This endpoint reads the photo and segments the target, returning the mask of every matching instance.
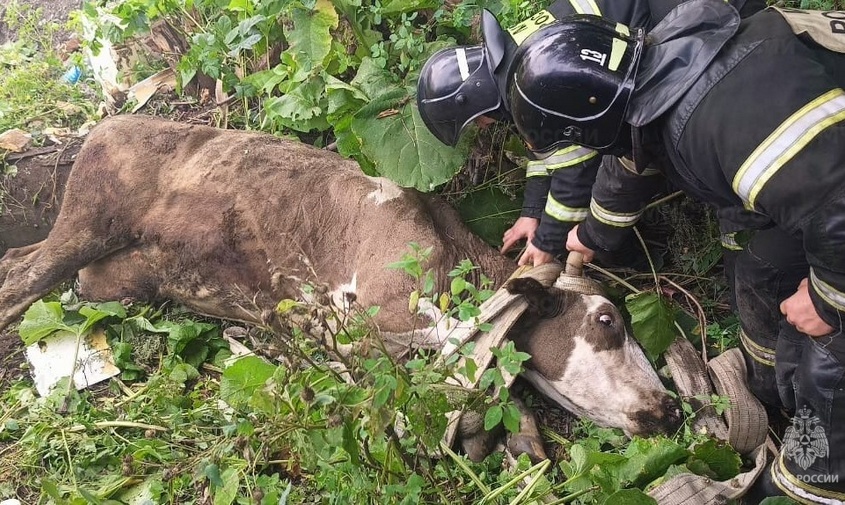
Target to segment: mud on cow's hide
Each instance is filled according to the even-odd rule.
[[[91,132],[78,156],[67,183],[61,211],[48,237],[39,243],[8,251],[0,263],[0,330],[17,320],[30,304],[47,294],[54,286],[79,272],[82,294],[89,299],[173,299],[202,314],[260,324],[262,311],[273,308],[279,299],[296,297],[303,282],[318,282],[332,286],[340,300],[353,298],[362,306],[381,306],[375,321],[383,333],[406,343],[442,344],[443,336],[419,326],[419,316],[407,313],[408,294],[416,287],[407,275],[384,266],[400,258],[412,241],[432,248],[430,264],[439,280],[463,258],[469,258],[499,285],[514,271],[514,264],[468,231],[452,208],[437,198],[400,188],[388,180],[364,175],[356,163],[319,149],[267,135],[175,123],[147,117],[132,116],[106,119]],[[677,408],[638,347],[629,339],[619,312],[605,298],[542,288],[536,281],[520,280],[509,287],[529,299],[531,308],[511,336],[520,348],[533,355],[527,377],[544,393],[576,413],[633,434],[673,430],[679,421]]]

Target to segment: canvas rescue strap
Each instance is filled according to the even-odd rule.
[[[817,43],[829,50],[840,53],[845,53],[845,11],[817,11],[771,7],[782,15],[796,35],[806,34]]]
[[[747,371],[740,349],[735,348],[725,352],[708,362],[705,366],[699,354],[686,338],[677,338],[665,353],[666,360],[679,393],[685,397],[708,397],[713,393],[730,398],[731,408],[719,417],[710,405],[700,409],[692,426],[698,432],[705,431],[720,439],[725,440],[738,452],[753,461],[753,468],[727,481],[716,481],[707,477],[689,473],[679,474],[648,492],[660,505],[720,505],[744,495],[764,470],[766,463],[768,421],[766,413],[762,405],[747,387]]]
[[[722,505],[728,500],[744,495],[762,472],[766,464],[766,445],[768,422],[764,408],[747,387],[745,362],[739,349],[732,349],[709,361],[706,366],[693,345],[686,338],[677,338],[665,353],[666,360],[679,393],[686,398],[709,398],[713,393],[730,398],[731,407],[720,417],[711,406],[703,406],[697,413],[692,427],[697,431],[708,433],[731,444],[734,449],[754,462],[752,469],[726,481],[718,481],[690,473],[679,474],[648,492],[660,505]],[[504,344],[506,334],[528,306],[522,296],[509,294],[504,288],[500,288],[493,296],[481,305],[480,322],[493,323],[493,329],[487,333],[477,331],[477,325],[454,334],[440,356],[445,360],[465,343],[475,339],[476,345],[471,358],[475,360],[478,372],[473,380],[463,376],[456,377],[456,384],[469,389],[476,388],[482,371],[490,365],[493,357],[491,349]],[[579,253],[570,253],[564,270],[559,264],[548,264],[535,268],[522,266],[510,278],[533,277],[546,286],[588,294],[604,294],[600,284],[582,274],[583,259]],[[454,444],[462,411],[454,411],[449,414],[449,425],[442,441],[448,448]],[[516,377],[506,377],[505,387],[510,387]]]

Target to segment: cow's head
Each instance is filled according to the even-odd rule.
[[[546,288],[533,278],[516,278],[505,284],[509,292],[522,295],[528,301],[528,308],[510,334],[518,349],[532,354],[524,376],[541,392],[579,416],[586,417],[603,426],[621,428],[628,436],[661,433],[672,434],[679,428],[682,418],[679,404],[667,391],[641,349],[629,335],[619,310],[601,294],[586,294],[554,287]]]

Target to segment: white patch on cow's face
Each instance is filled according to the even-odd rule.
[[[332,291],[330,293],[331,298],[335,306],[344,310],[347,311],[351,309],[351,300],[354,300],[355,296],[350,297],[349,295],[357,295],[357,272],[354,272],[350,282],[346,284],[342,284]]]
[[[533,370],[528,370],[523,374],[537,389],[575,414],[586,417],[603,426],[620,427],[629,436],[639,433],[642,429],[630,415],[643,410],[660,409],[658,405],[648,405],[653,398],[659,397],[666,392],[659,379],[640,349],[632,342],[627,341],[623,349],[596,352],[589,343],[580,337],[575,337],[575,345],[563,376],[556,379],[548,378]]]
[[[586,306],[586,313],[591,314],[595,313],[601,306],[606,304],[609,302],[608,299],[603,296],[599,295],[583,295],[583,300]]]
[[[375,184],[377,188],[366,196],[368,198],[374,200],[377,206],[402,196],[403,192],[402,188],[388,179],[379,177],[366,177]]]

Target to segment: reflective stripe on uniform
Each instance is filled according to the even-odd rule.
[[[590,210],[594,218],[607,225],[617,227],[629,227],[634,225],[639,219],[642,213],[642,211],[631,213],[622,213],[610,211],[602,207],[593,199],[591,199],[590,206]]]
[[[585,208],[577,208],[564,205],[557,201],[549,194],[545,209],[545,213],[559,221],[574,222],[582,222],[589,214],[589,209]]]
[[[600,10],[594,0],[568,0],[578,14],[589,14],[596,15],[600,16],[602,14]]]
[[[737,195],[741,197],[749,210],[753,210],[758,195],[770,178],[774,175],[824,129],[840,121],[845,120],[845,91],[838,88],[826,93],[804,106],[785,121],[761,144],[752,153],[742,165],[734,177],[732,186]]]
[[[542,160],[532,160],[527,163],[526,168],[526,177],[549,176],[548,171],[545,164]]]
[[[731,233],[726,233],[721,235],[721,241],[722,247],[728,250],[737,251],[743,250],[742,246],[739,245],[736,240],[736,233],[735,232]]]
[[[740,343],[748,355],[757,362],[770,367],[774,367],[775,363],[775,350],[761,345],[755,342],[740,328]]]
[[[845,311],[845,293],[839,291],[817,277],[812,267],[810,270],[810,283],[818,295],[827,303],[840,311]]]
[[[619,157],[618,159],[623,168],[629,172],[635,175],[646,177],[647,176],[652,176],[660,174],[660,171],[654,168],[650,167],[645,168],[641,173],[637,171],[636,167],[634,162],[628,158],[624,157]]]
[[[541,160],[549,172],[558,169],[576,165],[594,157],[598,154],[596,150],[580,146],[574,145],[559,150],[550,156]]]
[[[831,491],[819,488],[807,482],[803,481],[789,471],[784,463],[784,454],[782,451],[776,460],[771,466],[771,474],[774,484],[783,491],[791,498],[801,503],[833,505],[841,505],[845,499],[845,493]]]

